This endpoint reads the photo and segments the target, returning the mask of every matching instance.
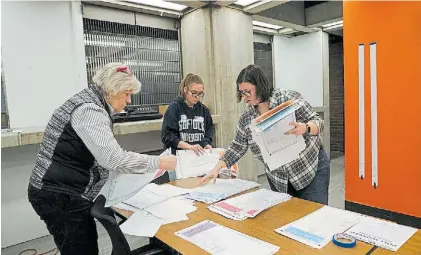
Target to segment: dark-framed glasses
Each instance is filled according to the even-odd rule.
[[[193,97],[196,97],[203,98],[205,94],[203,91],[199,92],[195,91],[193,91],[189,89],[189,90]]]
[[[251,96],[251,90],[240,90],[237,92],[239,97],[246,96],[248,97]]]

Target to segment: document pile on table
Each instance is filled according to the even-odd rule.
[[[266,113],[252,120],[250,127],[253,139],[259,147],[263,158],[270,170],[274,170],[290,162],[299,158],[299,153],[305,149],[305,142],[303,136],[299,135],[285,135],[286,132],[294,128],[295,127],[289,123],[296,121],[295,115],[295,111],[301,107],[300,103],[297,101],[288,101],[284,103]]]
[[[206,220],[187,228],[174,233],[177,234],[176,235],[206,251],[211,254],[225,255],[236,254],[249,255],[270,255],[276,253],[280,247],[271,244],[253,237],[234,230],[221,225],[209,220]]]
[[[99,193],[99,195],[104,195],[106,202],[105,206],[109,207],[119,203],[133,196],[141,190],[146,185],[164,174],[166,170],[161,170],[157,169],[154,173],[138,174],[121,174],[114,171],[110,171],[109,177],[107,181]]]
[[[237,179],[217,179],[215,183],[209,182],[208,184],[191,189],[188,194],[185,195],[186,198],[206,203],[208,204],[216,202],[245,191],[258,187],[260,184],[253,182],[245,180]]]
[[[201,176],[205,175],[211,171],[218,162],[220,158],[223,154],[225,150],[222,148],[214,148],[211,151],[206,149],[204,154],[198,155],[193,151],[189,150],[177,150],[177,159],[176,173],[177,179],[181,179]],[[233,176],[237,176],[238,172],[238,168],[237,163],[229,169],[223,169],[223,173],[229,173]]]
[[[356,224],[365,216],[360,214],[327,206],[325,206],[295,221],[274,230],[280,234],[310,246],[314,248],[321,249],[332,240],[333,234],[342,233]]]
[[[275,229],[276,232],[295,240],[308,245],[314,248],[321,249],[332,240],[333,235],[340,233],[344,233],[352,236],[356,239],[368,243],[393,251],[397,251],[417,230],[413,228],[405,226],[349,211],[325,206],[302,218],[279,228]]]
[[[169,184],[157,185],[152,183],[147,185],[132,197],[114,206],[117,208],[133,211],[135,213],[130,217],[120,226],[123,233],[131,235],[150,237],[153,237],[159,229],[161,225],[186,220],[188,219],[187,214],[192,212],[197,209],[191,200],[186,199],[182,196],[190,191]]]
[[[383,220],[370,217],[366,216],[364,219],[354,226],[346,231],[345,233],[351,235],[356,239],[370,244],[393,251],[397,251],[412,235],[416,233],[417,229],[410,227],[397,224],[392,222],[388,222]]]
[[[271,207],[283,202],[290,200],[291,196],[289,194],[276,192],[265,189],[259,189],[259,190],[250,192],[245,194],[241,195],[210,205],[208,209],[225,217],[235,220],[239,220],[241,221],[247,218],[253,218],[261,212]]]

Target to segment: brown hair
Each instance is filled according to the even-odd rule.
[[[185,77],[182,81],[179,87],[179,96],[183,97],[184,99],[185,95],[184,88],[188,88],[193,84],[204,84],[200,76],[190,73],[185,76]]]

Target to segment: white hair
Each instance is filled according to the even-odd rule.
[[[111,63],[107,64],[97,71],[95,75],[92,79],[93,82],[103,89],[105,95],[108,95],[112,96],[124,91],[133,91],[133,93],[138,93],[141,88],[141,84],[139,80],[134,76],[132,72],[127,66],[120,63]]]

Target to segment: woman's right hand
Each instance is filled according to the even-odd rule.
[[[166,170],[174,170],[176,169],[177,161],[177,157],[173,155],[168,155],[166,156],[159,156],[159,169]]]
[[[204,154],[205,152],[205,150],[198,144],[194,145],[190,145],[189,147],[189,150],[193,150],[196,154],[197,155],[199,156]]]
[[[208,181],[208,180],[213,179],[213,183],[217,182],[216,181],[217,176],[218,177],[220,169],[225,168],[227,168],[226,163],[224,161],[220,160],[211,171],[200,180],[200,184],[202,184]]]

